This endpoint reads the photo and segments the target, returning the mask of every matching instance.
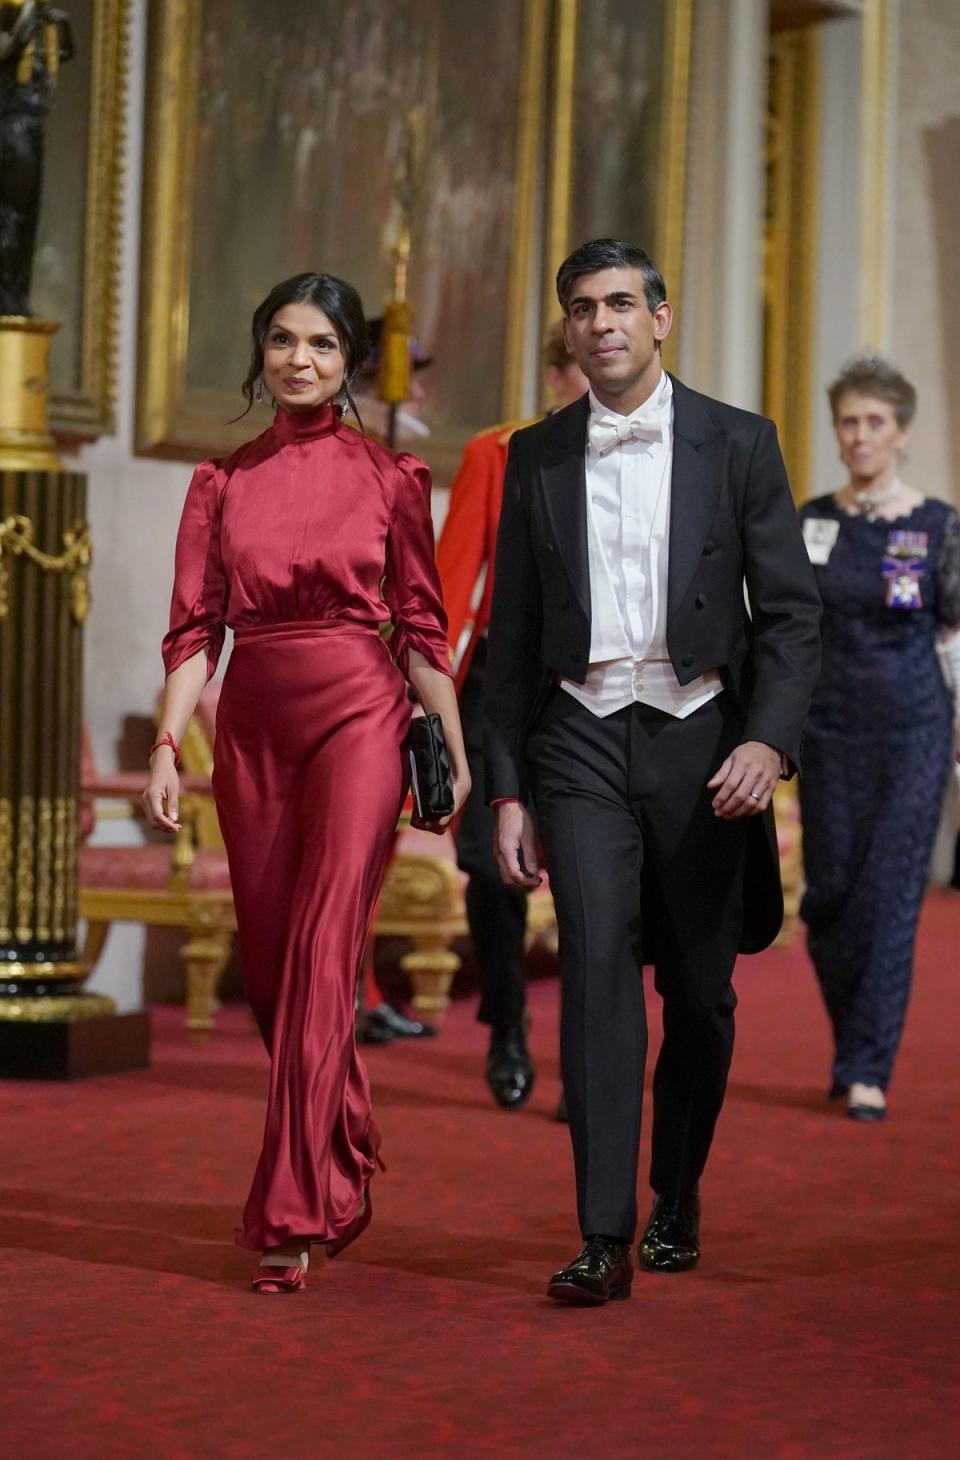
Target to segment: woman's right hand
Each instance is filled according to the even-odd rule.
[[[180,780],[174,761],[173,751],[165,745],[158,748],[151,759],[150,778],[141,798],[148,824],[155,829],[174,833],[181,828],[178,820],[179,806]]]

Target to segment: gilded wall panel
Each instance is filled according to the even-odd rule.
[[[45,175],[31,298],[34,313],[62,324],[54,341],[51,360],[51,425],[58,434],[91,439],[114,428],[116,332],[128,46],[129,0],[71,0],[68,8],[76,43],[76,56],[62,68],[46,136]]]

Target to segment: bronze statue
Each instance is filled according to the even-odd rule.
[[[59,66],[74,56],[73,32],[67,15],[43,0],[2,0],[0,7],[0,315],[30,315],[29,293],[41,195],[44,152],[43,123],[51,107]]]

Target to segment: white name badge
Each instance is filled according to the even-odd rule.
[[[827,564],[838,536],[840,523],[832,519],[806,518],[802,524],[804,541],[812,564],[822,566]]]

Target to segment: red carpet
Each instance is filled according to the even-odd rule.
[[[308,1460],[414,1457],[655,1457],[659,1460],[916,1460],[956,1453],[958,1264],[956,1166],[960,1072],[955,1044],[960,896],[931,896],[923,920],[915,996],[886,1126],[860,1128],[826,1105],[827,1045],[824,1017],[800,944],[742,964],[738,1039],[732,1084],[704,1193],[704,1262],[695,1274],[637,1278],[631,1302],[599,1310],[563,1310],[542,1297],[546,1276],[577,1247],[567,1133],[548,1119],[558,1094],[554,983],[539,983],[532,993],[540,1082],[528,1112],[510,1116],[492,1108],[480,1077],[483,1042],[470,1004],[454,1007],[437,1042],[375,1049],[369,1056],[389,1173],[375,1181],[375,1224],[345,1258],[314,1269],[306,1296],[268,1300],[247,1292],[249,1257],[229,1244],[259,1140],[265,1064],[241,1010],[227,1010],[213,1045],[199,1052],[184,1040],[178,1010],[158,1010],[153,1070],[70,1086],[4,1085],[0,1153],[0,1294],[6,1368],[0,1395],[0,1447],[6,1460]]]

